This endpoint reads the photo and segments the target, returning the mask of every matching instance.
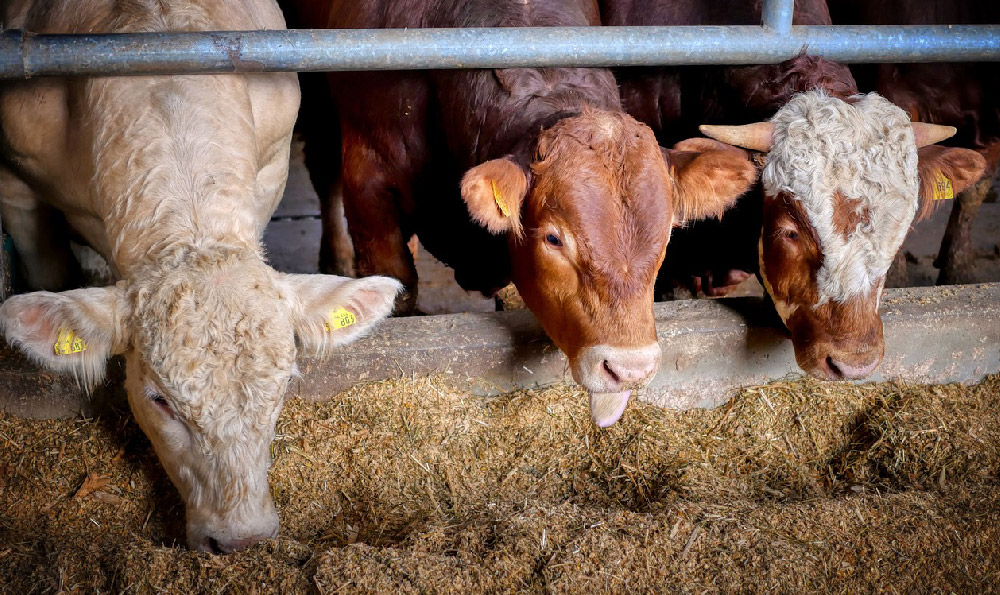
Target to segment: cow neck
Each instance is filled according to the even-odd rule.
[[[257,178],[257,136],[246,86],[217,76],[143,79],[130,77],[92,78],[84,88],[82,98],[93,118],[85,123],[93,146],[100,148],[92,153],[92,192],[101,199],[99,206],[114,264],[122,274],[178,246],[198,248],[219,245],[234,245],[253,250],[263,230],[262,213],[264,208]]]
[[[581,69],[554,69],[543,74],[529,69],[512,69],[496,75],[501,84],[494,89],[496,93],[488,103],[494,104],[478,133],[489,141],[477,150],[479,162],[511,154],[517,155],[522,166],[529,162],[534,141],[542,131],[565,118],[577,115],[586,107],[614,111],[621,111],[619,94],[610,73],[600,69],[584,74]]]
[[[729,123],[769,119],[797,95],[821,89],[829,96],[847,100],[858,93],[857,83],[847,65],[804,53],[778,64],[724,67],[720,70],[710,67],[715,76],[721,76],[722,88],[728,89],[709,96],[711,100],[702,106],[704,114],[714,120],[721,116]]]
[[[156,278],[166,273],[182,269],[195,270],[206,270],[239,264],[264,263],[263,258],[259,251],[235,244],[216,244],[197,245],[176,244],[162,249],[123,272],[126,278]]]
[[[169,221],[165,223],[149,223],[149,229],[168,230],[166,233],[152,234],[138,230],[126,230],[113,241],[113,255],[115,266],[123,276],[130,276],[130,272],[138,269],[176,261],[187,254],[193,255],[220,252],[237,252],[251,255],[256,258],[263,258],[259,244],[245,239],[256,237],[256,232],[252,230],[244,233],[230,233],[223,229],[202,229],[185,221]],[[205,218],[217,218],[232,223],[234,218],[231,214],[205,214]]]

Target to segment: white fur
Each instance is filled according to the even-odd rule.
[[[19,81],[0,88],[0,148],[8,159],[0,163],[0,204],[36,230],[12,235],[20,253],[44,256],[68,238],[55,236],[44,220],[31,220],[44,204],[63,211],[71,226],[108,260],[122,279],[116,287],[21,295],[0,308],[0,329],[35,360],[52,369],[73,372],[88,385],[101,380],[107,356],[125,353],[127,390],[131,409],[186,503],[189,545],[207,549],[213,538],[225,551],[277,532],[277,517],[268,488],[269,446],[297,355],[318,355],[362,335],[390,311],[400,283],[383,279],[350,280],[322,275],[281,275],[265,264],[260,235],[284,190],[292,129],[299,103],[295,74],[148,77],[105,77]],[[0,8],[0,20],[13,27],[56,33],[89,31],[263,29],[284,27],[280,11],[272,0],[131,0],[17,0]],[[61,330],[72,330],[88,344],[83,353],[56,355],[53,344]],[[345,328],[326,330],[322,324],[333,308],[349,308],[358,320]],[[27,268],[45,270],[49,259],[26,260]],[[46,180],[44,193],[30,187],[31,180]]]
[[[765,192],[772,197],[784,191],[800,201],[818,237],[824,260],[817,276],[819,298],[818,305],[830,300],[843,303],[853,297],[871,292],[886,273],[917,211],[919,183],[917,153],[909,118],[904,111],[875,93],[864,96],[853,105],[819,91],[799,94],[774,115],[774,140],[762,177]],[[858,212],[868,211],[868,223],[860,226],[845,239],[833,226],[834,194],[838,189],[853,203]]]

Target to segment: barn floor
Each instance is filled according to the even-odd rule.
[[[801,381],[747,389],[720,409],[673,412],[635,403],[616,427],[600,431],[589,422],[584,396],[567,387],[484,399],[450,389],[443,379],[404,380],[359,386],[322,405],[290,400],[279,422],[270,482],[282,521],[281,538],[223,558],[191,553],[174,543],[183,540],[183,509],[146,439],[125,411],[88,421],[24,421],[0,412],[0,590],[10,593],[79,592],[179,593],[350,592],[767,592],[989,592],[997,589],[1000,569],[1000,375],[973,386],[857,385]]]

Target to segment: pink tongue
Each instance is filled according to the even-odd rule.
[[[609,427],[619,420],[625,409],[632,390],[628,390],[618,393],[589,393],[590,407],[592,417],[596,425],[603,428]]]

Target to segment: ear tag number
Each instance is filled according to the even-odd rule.
[[[355,314],[342,307],[340,307],[335,310],[331,310],[328,316],[328,320],[324,322],[324,329],[328,332],[350,326],[357,322],[357,318]]]
[[[935,171],[933,200],[948,200],[954,198],[954,193],[952,183],[941,171]]]
[[[507,204],[503,198],[498,188],[495,180],[491,180],[492,189],[495,201],[502,214],[506,217],[510,217],[510,210]]]
[[[82,339],[72,330],[61,330],[54,345],[54,351],[56,355],[69,355],[82,352],[87,349],[86,345]]]

